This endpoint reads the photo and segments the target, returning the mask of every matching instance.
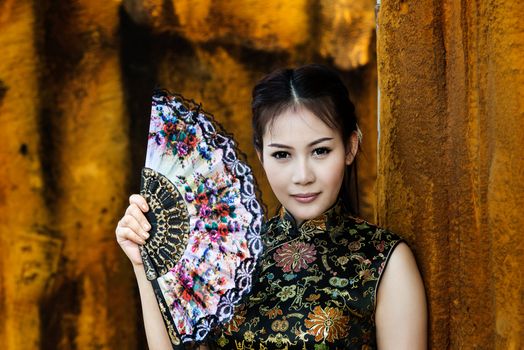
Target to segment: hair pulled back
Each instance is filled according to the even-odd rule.
[[[252,95],[252,112],[253,140],[255,148],[258,152],[262,152],[263,146],[263,135],[277,116],[291,108],[303,107],[307,109],[319,118],[331,128],[339,131],[345,144],[347,144],[352,133],[358,131],[357,120],[354,106],[349,97],[349,92],[338,74],[326,66],[315,64],[311,64],[292,69],[279,69],[266,76],[255,85]],[[347,210],[354,215],[358,215],[359,208],[356,157],[351,164],[346,166],[343,183],[340,194]]]

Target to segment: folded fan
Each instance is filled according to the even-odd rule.
[[[142,173],[141,193],[151,207],[146,216],[151,224],[150,236],[140,250],[147,276],[151,282],[173,345],[204,340],[210,331],[216,326],[228,322],[233,316],[234,307],[250,290],[255,266],[262,249],[260,234],[263,211],[256,197],[256,185],[251,169],[240,159],[241,155],[231,137],[226,134],[208,113],[204,112],[199,105],[178,95],[172,95],[165,91],[156,91],[153,97],[146,161]]]

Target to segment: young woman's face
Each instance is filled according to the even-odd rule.
[[[346,147],[339,132],[331,128],[308,110],[302,106],[295,109],[291,108],[275,118],[272,124],[267,127],[263,139],[263,150],[260,156],[269,182],[278,200],[293,216],[299,225],[305,220],[317,217],[331,207],[336,201],[343,182],[345,166],[353,161],[353,156],[356,147],[346,154]]]

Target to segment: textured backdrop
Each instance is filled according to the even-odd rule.
[[[377,188],[377,210],[379,223],[403,234],[415,249],[423,274],[430,304],[432,349],[522,349],[524,345],[524,295],[523,280],[524,247],[521,230],[524,224],[524,39],[524,23],[520,18],[524,10],[524,3],[517,1],[434,1],[420,0],[415,2],[383,1],[378,18],[378,72],[381,95],[380,108],[380,133]]]
[[[522,270],[524,250],[519,230],[524,224],[524,137],[524,55],[524,26],[520,18],[524,5],[516,1],[404,1],[382,0],[375,33],[375,1],[353,0],[196,1],[142,0],[0,0],[0,317],[0,341],[5,349],[141,349],[146,348],[136,286],[130,265],[114,240],[114,229],[125,208],[128,195],[138,191],[139,173],[144,161],[151,91],[156,86],[166,87],[201,102],[238,140],[260,181],[270,212],[276,206],[251,146],[249,95],[254,82],[276,67],[315,62],[330,64],[340,71],[355,101],[364,139],[359,166],[363,216],[405,236],[413,248],[422,271],[430,303],[431,348],[436,349],[521,349],[524,337]],[[377,75],[379,82],[379,140],[377,136]]]

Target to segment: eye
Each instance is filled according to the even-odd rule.
[[[272,152],[271,156],[277,159],[284,159],[289,157],[291,155],[288,152],[284,151],[278,151],[273,153]]]
[[[313,155],[318,157],[322,157],[325,156],[331,152],[331,149],[326,147],[320,147],[313,150]]]

